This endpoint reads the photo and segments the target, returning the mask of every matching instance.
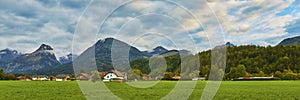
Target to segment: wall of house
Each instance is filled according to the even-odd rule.
[[[109,80],[113,78],[117,78],[117,76],[113,73],[109,73],[105,75],[104,78],[105,80]]]

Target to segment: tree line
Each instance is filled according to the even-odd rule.
[[[18,76],[24,76],[24,74],[5,74],[3,69],[1,67],[0,70],[0,80],[16,80]]]
[[[250,76],[248,77],[255,76],[260,77],[273,76],[278,79],[289,80],[295,80],[300,79],[300,46],[267,46],[267,47],[252,45],[246,45],[242,46],[234,46],[226,47],[226,70],[215,70],[219,73],[224,73],[223,80],[229,80],[239,78],[237,77]],[[195,55],[188,55],[191,56],[199,56],[197,57],[189,57],[192,59],[187,60],[190,67],[191,66],[197,66],[197,68],[192,67],[185,69],[185,71],[181,71],[181,67],[182,63],[181,64],[182,57],[178,56],[171,56],[165,57],[166,65],[167,63],[166,72],[174,73],[172,75],[178,74],[182,75],[186,74],[187,77],[199,70],[201,71],[197,73],[200,77],[208,77],[212,68],[211,65],[211,50],[200,52]],[[148,74],[152,71],[149,65],[149,59],[143,58],[144,59],[139,59],[135,61],[131,62],[131,68],[140,74]],[[199,61],[201,65],[197,65],[197,61]],[[152,70],[156,70],[153,67]],[[189,68],[194,68],[190,70]]]

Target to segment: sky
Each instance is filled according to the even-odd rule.
[[[299,35],[300,27],[300,0],[203,0],[191,0],[143,1],[113,0],[17,0],[0,0],[0,49],[8,48],[24,53],[29,53],[35,51],[42,43],[47,44],[53,47],[57,57],[63,56],[72,53],[79,54],[99,40],[111,37],[121,40],[142,50],[150,50],[159,45],[169,49],[186,49],[195,52],[206,50],[226,42],[230,42],[236,45],[245,45],[250,44],[264,46],[275,45],[285,38],[293,37]]]

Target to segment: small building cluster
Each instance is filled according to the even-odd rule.
[[[116,70],[112,70],[108,72],[98,72],[98,75],[101,77],[102,81],[108,82],[112,81],[116,81],[121,82],[125,80],[127,80],[127,76],[126,73],[123,73]],[[76,76],[76,80],[90,80],[92,77],[92,75],[84,73],[81,73]]]
[[[65,74],[61,74],[54,76],[31,76],[33,77],[25,76],[21,76],[17,77],[17,80],[37,81],[64,81],[77,80],[81,81],[96,80],[101,80],[105,82],[119,82],[128,81],[147,80],[158,80],[162,79],[169,80],[177,80],[184,79],[179,75],[181,74],[175,74],[168,72],[165,73],[164,76],[159,76],[151,77],[147,74],[143,74],[138,77],[132,78],[128,78],[128,77],[127,73],[123,72],[120,72],[116,70],[112,70],[108,72],[96,72],[96,75],[100,75],[95,77],[95,72],[94,75],[85,73],[81,73],[75,76],[76,77],[72,77],[69,75]],[[205,80],[205,78],[203,77],[196,77],[192,78],[189,78],[196,81],[197,80]],[[169,76],[169,78],[164,78],[167,76]],[[92,79],[95,78],[97,79]]]
[[[31,76],[33,77],[27,76],[19,76],[15,79],[19,80],[32,81],[68,81],[73,80],[70,75],[64,74],[58,74],[60,75],[52,76]]]
[[[273,74],[272,76],[264,77],[252,77],[248,76],[240,77],[234,80],[274,80],[277,78],[273,77]]]

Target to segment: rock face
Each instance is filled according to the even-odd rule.
[[[42,44],[37,50],[32,53],[25,54],[21,55],[10,61],[5,65],[5,72],[8,73],[27,73],[35,70],[39,70],[39,69],[52,67],[60,65],[59,61],[57,61],[52,47],[48,45],[44,44]]]
[[[300,36],[295,36],[297,37],[288,38],[281,41],[278,45],[279,46],[290,46],[295,45],[296,46],[300,46]]]

